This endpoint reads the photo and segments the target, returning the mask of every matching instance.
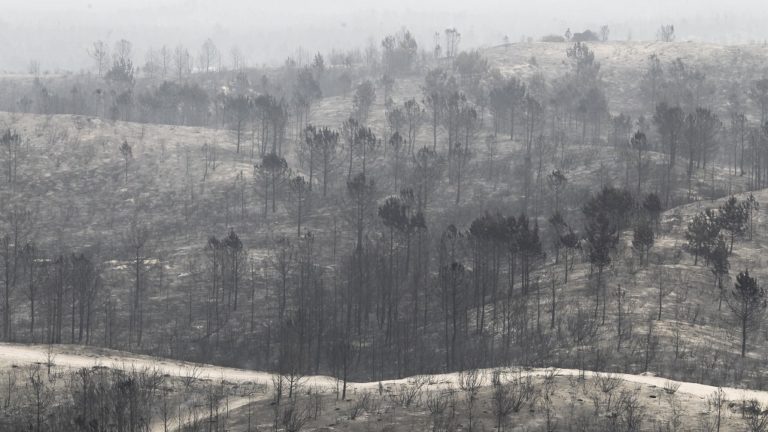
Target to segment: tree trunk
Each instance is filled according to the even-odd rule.
[[[742,317],[742,334],[741,353],[741,357],[744,358],[745,356],[746,350],[747,328],[747,321],[748,321],[746,317]]]

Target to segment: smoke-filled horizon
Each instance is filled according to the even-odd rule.
[[[133,42],[135,61],[140,64],[147,49],[183,44],[194,54],[206,38],[211,38],[223,54],[222,63],[229,64],[228,54],[235,45],[244,54],[249,65],[279,64],[289,55],[366,47],[371,42],[377,44],[384,35],[407,28],[416,36],[421,48],[432,49],[435,32],[454,27],[462,33],[462,48],[497,45],[507,39],[514,42],[529,38],[538,39],[547,34],[562,34],[566,28],[576,31],[608,25],[611,29],[611,40],[653,40],[658,26],[666,23],[675,24],[678,39],[733,44],[764,41],[768,36],[768,31],[762,24],[767,14],[757,1],[739,0],[724,4],[710,0],[693,2],[684,0],[633,2],[618,1],[608,4],[592,0],[565,5],[549,0],[526,3],[515,1],[484,1],[430,0],[415,2],[395,0],[384,3],[349,1],[316,2],[293,0],[277,2],[226,0],[217,2],[200,0],[133,1],[129,4],[115,0],[41,0],[37,1],[5,0],[4,12],[0,18],[0,71],[24,72],[32,60],[38,61],[43,71],[68,70],[76,71],[93,68],[86,51],[94,40],[103,40],[110,46],[121,38]]]

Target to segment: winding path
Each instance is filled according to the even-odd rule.
[[[273,374],[264,372],[184,362],[163,358],[157,358],[118,351],[94,349],[68,345],[58,345],[50,348],[54,364],[58,367],[76,368],[100,366],[123,370],[140,369],[153,369],[165,374],[181,377],[192,376],[203,379],[258,383],[270,385]],[[46,364],[49,359],[49,346],[0,343],[0,368],[12,365],[22,366],[35,363]],[[716,391],[717,387],[695,383],[675,381],[647,375],[611,374],[627,382],[660,387],[664,387],[668,382],[679,384],[678,392],[684,393],[704,398]],[[763,391],[723,387],[727,400],[744,400],[755,399],[764,405],[768,404],[768,391]],[[303,385],[330,388],[337,384],[336,379],[326,376],[310,376],[302,379]],[[430,375],[430,382],[438,386],[445,386],[458,383],[459,373]],[[379,387],[379,381],[366,383],[348,383],[348,387],[353,391],[375,389]],[[249,402],[248,398],[229,398],[228,409],[233,410],[244,406]],[[574,369],[557,369],[557,376],[575,376],[581,372]],[[532,369],[521,373],[539,377],[547,373],[548,369]],[[408,378],[396,380],[382,381],[384,386],[408,383]],[[166,428],[161,422],[155,421],[151,431],[162,431]],[[177,429],[180,421],[174,418],[169,425],[169,430]],[[602,373],[587,371],[586,376],[594,376]],[[484,371],[489,378],[492,370],[488,369]]]

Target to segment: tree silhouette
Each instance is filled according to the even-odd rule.
[[[111,68],[104,76],[106,80],[118,86],[123,90],[131,89],[135,81],[135,69],[131,58],[132,44],[128,41],[124,39],[116,42],[112,57],[113,63]]]
[[[417,135],[425,116],[425,111],[415,99],[411,98],[403,103],[402,113],[404,113],[405,121],[407,128],[407,135],[406,139],[409,153],[412,153],[416,145],[416,139]]]
[[[391,136],[388,143],[392,153],[392,178],[395,190],[399,189],[398,188],[398,183],[400,171],[401,159],[401,154],[404,148],[404,141],[401,135],[396,131]]]
[[[639,251],[640,255],[640,263],[643,264],[643,258],[647,264],[648,260],[648,256],[650,249],[654,243],[654,234],[652,226],[647,219],[641,218],[636,225],[634,231],[632,244],[635,249]]]
[[[433,140],[433,151],[436,151],[437,143],[437,131],[442,119],[442,114],[446,100],[451,89],[455,86],[455,82],[450,78],[445,70],[438,68],[429,71],[425,77],[422,88],[423,98],[423,104],[428,108],[431,119]]]
[[[327,196],[327,189],[330,176],[337,167],[338,147],[339,133],[326,127],[315,131],[314,138],[312,145],[315,149],[314,152],[319,154],[320,162],[320,169],[322,177],[323,189],[323,197]],[[312,174],[310,174],[310,179],[309,188],[312,189]]]
[[[665,24],[660,27],[657,33],[657,38],[662,42],[673,42],[675,39],[675,30],[674,25],[669,24]]]
[[[705,168],[708,160],[709,154],[716,146],[717,142],[717,137],[722,127],[722,124],[717,115],[708,109],[698,108],[692,113],[688,114],[685,119],[685,123],[683,133],[688,153],[687,179],[688,185],[688,192],[692,194],[692,177],[695,169],[700,167]]]
[[[709,256],[710,269],[715,277],[718,290],[718,310],[720,310],[722,306],[722,301],[725,296],[723,284],[724,278],[728,275],[730,267],[728,259],[728,249],[722,236],[719,236],[715,244],[714,248],[710,251]]]
[[[296,107],[297,125],[298,129],[296,133],[300,132],[303,127],[310,122],[311,109],[313,102],[322,97],[322,92],[318,83],[309,67],[305,67],[299,71],[294,88],[293,97],[293,101]]]
[[[570,47],[566,51],[567,58],[571,60],[576,77],[581,83],[591,83],[596,80],[601,65],[595,61],[595,54],[585,43],[577,41]]]
[[[569,263],[568,259],[569,255],[569,250],[572,255],[580,247],[579,238],[570,227],[567,227],[567,231],[561,235],[559,239],[560,243],[564,246],[565,250],[564,257],[564,267],[565,271],[564,276],[564,283],[567,283],[568,279]]]
[[[245,95],[231,95],[226,97],[225,102],[225,109],[228,114],[229,124],[235,129],[236,135],[236,153],[240,154],[241,141],[241,137],[247,121],[250,117],[252,103],[249,97]]]
[[[457,135],[453,142],[449,139],[449,156],[452,170],[456,186],[456,191],[455,204],[459,205],[461,197],[462,186],[467,165],[473,154],[474,141],[478,133],[480,126],[480,120],[476,109],[464,101],[459,103],[457,107]]]
[[[129,338],[129,347],[133,338],[134,336],[137,346],[141,346],[143,331],[144,293],[144,288],[142,273],[146,256],[145,246],[150,237],[150,230],[134,219],[129,227],[126,237],[128,245],[132,252],[134,260],[134,277],[135,281],[130,309]]]
[[[735,196],[731,196],[719,209],[718,214],[718,223],[722,229],[729,232],[730,243],[728,251],[730,255],[733,251],[733,245],[735,237],[744,235],[748,228],[747,224],[749,219],[749,210],[745,204],[747,202],[739,202]]]
[[[646,136],[642,131],[638,131],[629,139],[629,146],[635,153],[635,162],[637,174],[637,183],[636,196],[640,198],[644,172],[645,172],[647,164],[646,155],[649,149]]]
[[[375,101],[376,94],[374,85],[370,80],[366,80],[356,88],[353,98],[353,116],[360,124],[364,124],[367,120],[372,106]]]
[[[530,290],[530,282],[533,269],[537,262],[541,260],[545,257],[540,240],[538,222],[534,221],[531,227],[530,220],[525,214],[518,216],[516,227],[517,250],[520,257],[522,284],[523,295],[527,295]]]
[[[600,192],[591,199],[583,206],[582,211],[588,221],[594,221],[601,212],[607,217],[612,229],[616,236],[616,240],[626,224],[635,207],[635,203],[631,193],[624,189],[615,188],[611,186],[605,186]]]
[[[349,181],[352,175],[355,157],[360,161],[362,174],[366,174],[367,161],[371,154],[377,147],[378,141],[372,129],[362,126],[356,119],[350,118],[343,123],[341,134],[345,140],[349,157],[349,163],[347,176]]]
[[[554,169],[547,177],[547,183],[550,189],[554,192],[555,196],[555,213],[559,213],[560,207],[560,195],[563,191],[567,185],[568,180],[566,176],[558,169]]]
[[[411,72],[412,66],[417,57],[418,44],[413,36],[409,31],[404,29],[396,34],[387,36],[382,40],[381,45],[383,50],[382,57],[382,63],[385,73],[391,76],[403,75]]]
[[[104,72],[108,66],[109,60],[109,51],[107,45],[103,41],[99,40],[94,42],[88,50],[88,55],[95,61],[99,79],[103,76]]]
[[[589,218],[585,229],[588,249],[587,250],[587,255],[591,265],[597,268],[597,279],[595,303],[595,319],[597,317],[600,301],[600,295],[602,292],[603,302],[603,321],[605,318],[605,292],[602,278],[604,269],[612,262],[611,253],[617,244],[616,227],[610,220],[606,212],[602,211]]]
[[[505,115],[508,123],[510,140],[514,140],[515,131],[516,115],[518,108],[522,106],[527,90],[526,85],[516,77],[513,77],[500,83],[496,86],[492,88],[489,94],[489,102],[494,115],[495,132],[497,132],[499,127],[502,123],[502,119]]]
[[[424,146],[416,152],[412,159],[414,183],[416,187],[416,197],[420,211],[425,212],[432,192],[435,189],[443,171],[443,158],[433,150],[426,146]]]
[[[19,149],[21,142],[21,136],[14,130],[6,129],[0,137],[0,143],[6,152],[6,161],[7,181],[9,184],[14,183],[16,176]]]
[[[272,212],[276,212],[276,205],[277,185],[288,170],[287,163],[285,159],[274,153],[268,153],[262,159],[262,164],[255,166],[263,179],[264,209],[264,215],[266,219],[269,206],[269,199],[271,194],[272,204]]]
[[[749,271],[745,270],[737,275],[732,295],[728,300],[728,305],[732,313],[739,320],[741,331],[741,356],[745,357],[748,333],[760,320],[762,313],[766,306],[766,294],[764,289],[758,285],[757,280],[749,275]]]
[[[124,139],[119,149],[124,159],[124,174],[125,182],[127,185],[128,175],[128,165],[133,156],[132,153],[132,149],[128,142]]]
[[[353,213],[353,219],[356,229],[356,249],[362,249],[365,230],[365,222],[370,216],[369,214],[374,202],[374,194],[376,190],[373,179],[367,179],[364,173],[360,173],[347,182],[347,194],[351,201]]]
[[[680,141],[685,118],[683,111],[679,106],[670,107],[665,101],[656,106],[656,110],[653,117],[653,122],[658,132],[661,136],[662,142],[666,148],[670,158],[669,165],[675,167],[678,146]]]
[[[230,289],[228,292],[228,304],[233,310],[237,311],[239,288],[240,256],[243,250],[243,243],[235,232],[234,229],[230,228],[229,233],[221,242],[222,247],[227,251],[230,265]]]
[[[297,175],[290,180],[289,185],[295,202],[297,218],[297,237],[301,238],[301,229],[303,212],[306,212],[306,202],[308,198],[309,189],[309,185],[303,176]]]
[[[699,256],[703,256],[707,260],[710,252],[714,246],[720,232],[720,226],[717,215],[712,209],[707,209],[704,213],[697,214],[689,224],[684,235],[687,242],[687,250],[694,255],[694,265],[697,265]]]
[[[649,193],[644,199],[642,203],[642,209],[653,223],[658,226],[660,219],[661,213],[663,209],[660,198],[654,193]]]

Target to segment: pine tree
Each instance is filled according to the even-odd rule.
[[[647,164],[647,157],[646,153],[649,151],[648,141],[645,134],[638,130],[630,139],[629,143],[631,151],[635,152],[635,160],[637,175],[637,183],[636,196],[640,197],[643,178],[643,174],[645,173]]]
[[[549,187],[555,195],[555,213],[559,213],[560,209],[560,195],[566,187],[568,181],[567,177],[563,174],[561,170],[555,168],[547,177],[547,183]]]
[[[302,216],[307,212],[307,204],[310,187],[310,183],[301,175],[297,175],[289,181],[289,185],[294,198],[297,221],[297,237],[300,238],[301,236]]]
[[[263,179],[264,213],[266,219],[269,207],[269,199],[271,193],[272,205],[272,213],[276,212],[276,204],[277,186],[282,180],[284,175],[288,172],[288,168],[286,160],[275,153],[269,153],[264,156],[260,165],[255,166],[257,171]]]
[[[125,183],[127,183],[128,169],[128,165],[129,161],[133,158],[132,151],[132,147],[128,144],[127,140],[124,140],[119,149],[124,159],[124,171]]]
[[[659,225],[661,213],[663,209],[661,201],[657,194],[653,193],[648,193],[642,203],[642,207],[645,212],[649,218],[653,221],[655,225]]]
[[[650,248],[653,247],[655,234],[651,225],[645,218],[639,220],[634,230],[633,237],[633,247],[639,251],[641,266],[643,262],[644,257],[647,264]]]
[[[586,229],[588,245],[588,257],[591,264],[598,269],[596,292],[595,317],[596,319],[599,306],[601,291],[603,294],[603,320],[605,317],[605,297],[602,278],[604,268],[611,264],[611,253],[617,244],[616,229],[611,223],[606,213],[600,212],[588,222]]]
[[[759,202],[757,201],[752,193],[750,193],[743,203],[746,209],[749,220],[749,240],[752,240],[753,232],[753,227],[754,217],[759,210]]]
[[[538,222],[534,221],[533,227],[530,227],[530,219],[524,215],[518,216],[517,227],[517,238],[518,248],[521,259],[521,263],[523,290],[524,295],[528,293],[530,285],[530,277],[532,269],[537,262],[545,257],[540,240]]]
[[[723,281],[729,272],[728,249],[724,239],[720,236],[709,256],[710,268],[716,279],[719,301],[718,310],[721,310],[722,302],[724,296],[723,285]]]
[[[697,265],[699,256],[707,258],[717,239],[720,232],[720,227],[717,215],[713,210],[708,209],[704,212],[696,215],[689,224],[685,234],[685,238],[688,243],[686,246],[689,252],[694,254],[694,265]]]
[[[729,231],[730,242],[728,251],[730,255],[733,251],[733,245],[735,236],[741,236],[747,231],[749,218],[749,210],[745,202],[739,202],[735,196],[731,196],[720,208],[718,214],[718,222],[722,230]]]
[[[610,186],[605,186],[600,192],[586,203],[582,209],[583,213],[588,220],[595,220],[599,214],[602,214],[608,219],[617,241],[620,233],[628,221],[629,217],[635,207],[635,203],[631,193],[625,189],[621,189]]]
[[[732,296],[728,301],[728,305],[734,315],[739,321],[741,329],[741,356],[745,357],[748,332],[758,323],[762,311],[766,306],[766,294],[764,289],[758,285],[757,280],[749,275],[748,269],[737,276]]]

